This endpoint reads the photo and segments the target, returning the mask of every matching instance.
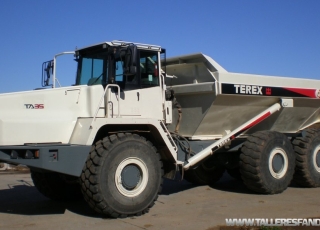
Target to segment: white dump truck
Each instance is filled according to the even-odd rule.
[[[42,87],[31,91],[0,94],[0,162],[29,166],[34,184],[41,193],[51,199],[67,201],[83,197],[93,209],[99,213],[115,217],[124,217],[144,214],[153,206],[161,190],[164,178],[174,179],[178,170],[187,181],[202,185],[216,183],[226,170],[232,176],[241,180],[252,191],[265,194],[282,193],[292,181],[303,187],[320,187],[320,131],[316,128],[320,121],[320,81],[316,80],[253,75],[228,72],[211,58],[201,53],[176,57],[167,59],[165,50],[159,46],[120,41],[111,41],[93,45],[70,52],[58,53],[53,60],[43,63]],[[60,87],[58,79],[67,76],[56,76],[56,69],[59,64],[59,56],[71,54],[77,63],[77,72],[73,86]]]

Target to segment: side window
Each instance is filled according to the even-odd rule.
[[[131,90],[140,88],[139,86],[139,82],[138,75],[123,75],[123,72],[124,58],[122,58],[115,61],[115,78],[116,84],[117,84],[122,88],[123,88],[127,90]]]
[[[82,58],[82,62],[80,76],[78,80],[78,85],[92,85],[101,84],[103,72],[103,59],[86,58]]]
[[[140,54],[140,67],[141,83],[141,87],[143,88],[150,87],[159,86],[158,66],[158,53],[153,52],[141,51]]]
[[[124,87],[125,80],[125,76],[123,74],[123,62],[120,58],[120,60],[116,60],[115,63],[115,83],[119,85],[122,90]]]
[[[115,80],[117,82],[123,82],[123,66],[121,61],[116,61]]]
[[[137,74],[133,75],[124,75],[123,72],[124,61],[124,57],[120,57],[115,60],[115,82],[123,89],[127,90],[131,90],[150,87],[159,86],[158,67],[158,53],[156,52],[140,51],[139,64]]]

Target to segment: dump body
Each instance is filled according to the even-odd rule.
[[[175,95],[182,108],[183,117],[181,123],[179,133],[191,139],[215,139],[220,138],[230,131],[233,130],[259,113],[282,99],[292,99],[293,104],[283,108],[279,111],[243,134],[250,134],[260,130],[272,130],[284,133],[295,133],[311,125],[319,122],[320,116],[319,112],[320,102],[319,97],[320,81],[315,80],[255,75],[249,74],[229,73],[211,58],[202,54],[194,54],[168,59],[166,68],[167,74],[177,76],[167,80],[167,87],[171,88],[175,91]],[[174,123],[169,128],[173,131],[177,120],[177,113],[175,113],[173,119]]]

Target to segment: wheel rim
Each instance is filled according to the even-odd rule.
[[[269,159],[269,170],[271,174],[274,178],[279,179],[285,176],[286,173],[288,168],[288,158],[286,152],[281,148],[276,148],[272,150]]]
[[[319,171],[320,173],[320,145],[318,145],[315,149],[313,153],[313,163],[314,167],[318,173]]]
[[[115,177],[115,183],[118,190],[121,194],[127,197],[133,197],[137,196],[143,192],[148,182],[148,169],[145,163],[138,158],[132,157],[128,158],[127,158],[121,162],[118,166],[116,170]]]

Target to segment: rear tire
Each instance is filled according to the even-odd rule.
[[[292,143],[293,143],[294,149],[296,156],[296,165],[294,177],[294,181],[299,185],[303,187],[320,187],[320,130],[312,129],[306,129],[305,132],[305,136],[294,139]]]
[[[128,216],[145,214],[154,204],[162,188],[163,176],[162,162],[160,156],[154,146],[148,141],[139,135],[128,133],[118,133],[120,134],[110,136],[98,141],[93,146],[91,152],[83,169],[81,177],[82,183],[82,191],[85,199],[88,203],[96,212],[116,218],[120,217],[123,218]]]
[[[261,131],[250,136],[242,146],[240,157],[240,170],[244,184],[251,190],[259,193],[268,194],[274,194],[283,192],[289,185],[293,177],[295,162],[295,157],[291,143],[285,135],[274,131]]]
[[[230,169],[226,169],[227,173],[233,178],[237,180],[242,180],[240,170],[240,168],[238,167]]]
[[[53,200],[60,201],[75,201],[83,199],[81,192],[81,188],[78,182],[78,178],[58,173],[50,172],[46,173],[40,172],[35,171],[31,169],[31,177],[35,186],[39,192],[48,198]]]
[[[194,169],[190,169],[184,172],[184,179],[191,183],[195,184],[196,185],[212,185],[218,181],[223,175],[225,170],[224,167],[218,166],[209,158],[209,159],[205,161],[196,168]]]

